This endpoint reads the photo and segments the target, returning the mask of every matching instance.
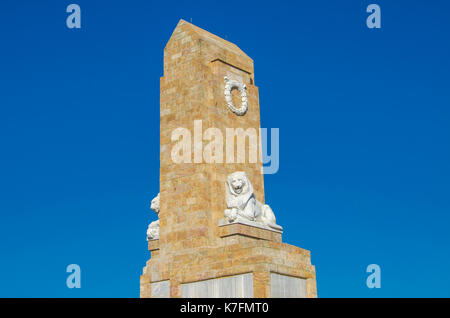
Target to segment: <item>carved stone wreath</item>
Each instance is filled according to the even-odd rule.
[[[224,77],[225,83],[225,90],[224,92],[226,101],[228,106],[231,111],[237,115],[241,116],[245,114],[247,112],[248,106],[248,101],[246,91],[246,85],[236,80],[229,79],[228,77]],[[231,92],[234,89],[238,89],[241,95],[241,99],[242,101],[241,106],[240,108],[236,108],[233,103],[232,99]]]

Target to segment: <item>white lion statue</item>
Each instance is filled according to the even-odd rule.
[[[228,175],[226,183],[226,201],[228,209],[224,211],[225,216],[228,220],[228,222],[233,222],[237,221],[241,218],[251,221],[264,224],[266,226],[281,231],[282,227],[276,224],[276,218],[270,206],[263,204],[255,199],[253,188],[245,172],[238,171]]]
[[[150,223],[147,230],[147,240],[155,239],[159,239],[159,227],[160,229],[159,222],[159,218],[158,220]],[[160,195],[158,192],[158,194],[151,202],[150,210],[151,208],[159,217],[160,207]]]

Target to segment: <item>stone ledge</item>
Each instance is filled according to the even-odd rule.
[[[159,239],[151,239],[153,240],[148,240],[148,249],[150,252],[159,250],[160,249],[159,244]]]
[[[218,223],[219,227],[224,226],[235,224],[241,224],[270,231],[282,234],[284,232],[281,230],[274,229],[265,225],[261,223],[252,221],[240,217],[235,221],[230,223],[224,218],[220,219]]]
[[[237,221],[230,223],[226,219],[221,219],[218,224],[219,228],[219,236],[222,238],[236,235],[239,236],[243,236],[270,241],[281,242],[282,231],[279,231],[268,227],[262,224],[246,220],[240,219]]]

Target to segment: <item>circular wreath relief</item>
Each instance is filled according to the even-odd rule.
[[[225,92],[224,90],[225,97],[227,104],[231,111],[237,115],[241,116],[245,114],[247,111],[248,107],[248,103],[246,91],[246,85],[236,80],[229,79],[228,77],[224,77],[225,83]],[[233,103],[232,99],[231,92],[234,89],[238,89],[241,95],[241,99],[242,101],[241,106],[240,108],[236,108]]]

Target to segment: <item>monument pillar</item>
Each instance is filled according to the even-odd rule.
[[[274,212],[264,203],[264,184],[261,158],[259,93],[254,81],[253,60],[235,45],[220,38],[181,19],[164,50],[164,75],[160,80],[160,165],[159,234],[149,239],[150,259],[144,269],[141,278],[141,297],[316,297],[315,270],[311,264],[309,251],[281,242],[282,228],[275,224]],[[245,145],[245,154],[238,153],[242,140]],[[221,135],[224,142],[215,143]]]

